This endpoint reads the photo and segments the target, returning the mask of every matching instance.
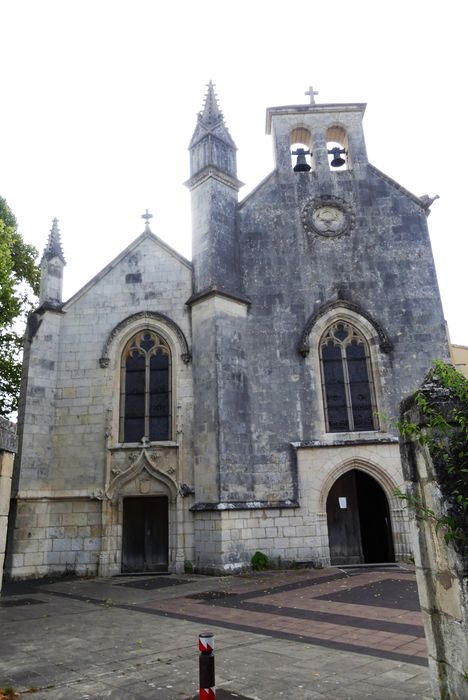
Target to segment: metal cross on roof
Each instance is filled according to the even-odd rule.
[[[310,104],[314,106],[315,102],[314,96],[319,94],[319,92],[318,91],[314,91],[312,86],[309,86],[309,89],[304,94],[308,96],[310,96]]]
[[[147,208],[145,214],[142,215],[141,218],[145,219],[145,231],[149,231],[150,230],[149,221],[152,217],[153,219],[153,215],[149,213],[148,209]]]

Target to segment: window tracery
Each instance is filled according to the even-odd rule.
[[[171,439],[171,355],[169,346],[165,339],[154,331],[144,330],[131,337],[122,354],[121,369],[120,427],[120,442],[139,442],[144,436],[152,441],[162,441]]]
[[[376,414],[375,394],[368,345],[363,335],[349,323],[338,321],[331,325],[323,335],[320,344],[320,355],[323,391],[327,428],[327,432],[369,431],[378,429]]]

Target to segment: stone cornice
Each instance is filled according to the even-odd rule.
[[[227,186],[231,187],[237,191],[245,185],[241,181],[225,172],[221,171],[215,166],[210,165],[203,168],[202,170],[195,174],[188,180],[184,183],[191,191],[211,178],[216,180]]]
[[[311,104],[291,105],[279,106],[267,108],[266,115],[266,133],[271,134],[271,127],[272,117],[279,115],[283,116],[312,113],[332,113],[355,112],[360,112],[364,114],[366,107],[366,103],[340,103],[332,104]]]
[[[234,294],[225,290],[219,289],[213,286],[193,295],[186,301],[186,305],[190,306],[190,307],[208,298],[216,296],[225,298],[250,307],[251,303],[249,299],[240,295]]]

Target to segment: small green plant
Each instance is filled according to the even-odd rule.
[[[194,569],[193,564],[190,560],[185,560],[184,563],[184,572],[187,574],[192,574]]]
[[[262,571],[268,569],[270,565],[270,562],[268,556],[262,552],[256,551],[251,558],[251,566],[254,571]]]

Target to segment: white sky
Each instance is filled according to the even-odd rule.
[[[316,102],[368,102],[364,124],[369,161],[418,196],[439,194],[428,220],[444,308],[453,342],[468,345],[466,278],[468,271],[466,223],[465,133],[466,129],[466,35],[462,1],[396,0],[313,0],[289,2],[273,0],[197,0],[0,0],[0,65],[2,105],[0,111],[0,193],[12,207],[25,240],[43,250],[54,215],[59,222],[67,265],[65,272],[64,299],[68,298],[145,229],[141,216],[147,207],[153,215],[152,230],[185,256],[191,257],[190,194],[182,183],[189,178],[188,146],[209,78],[214,81],[226,122],[238,147],[238,176],[245,184],[241,198],[272,170],[271,138],[265,135],[265,110],[268,106],[307,103],[304,92],[311,83],[319,92]]]

